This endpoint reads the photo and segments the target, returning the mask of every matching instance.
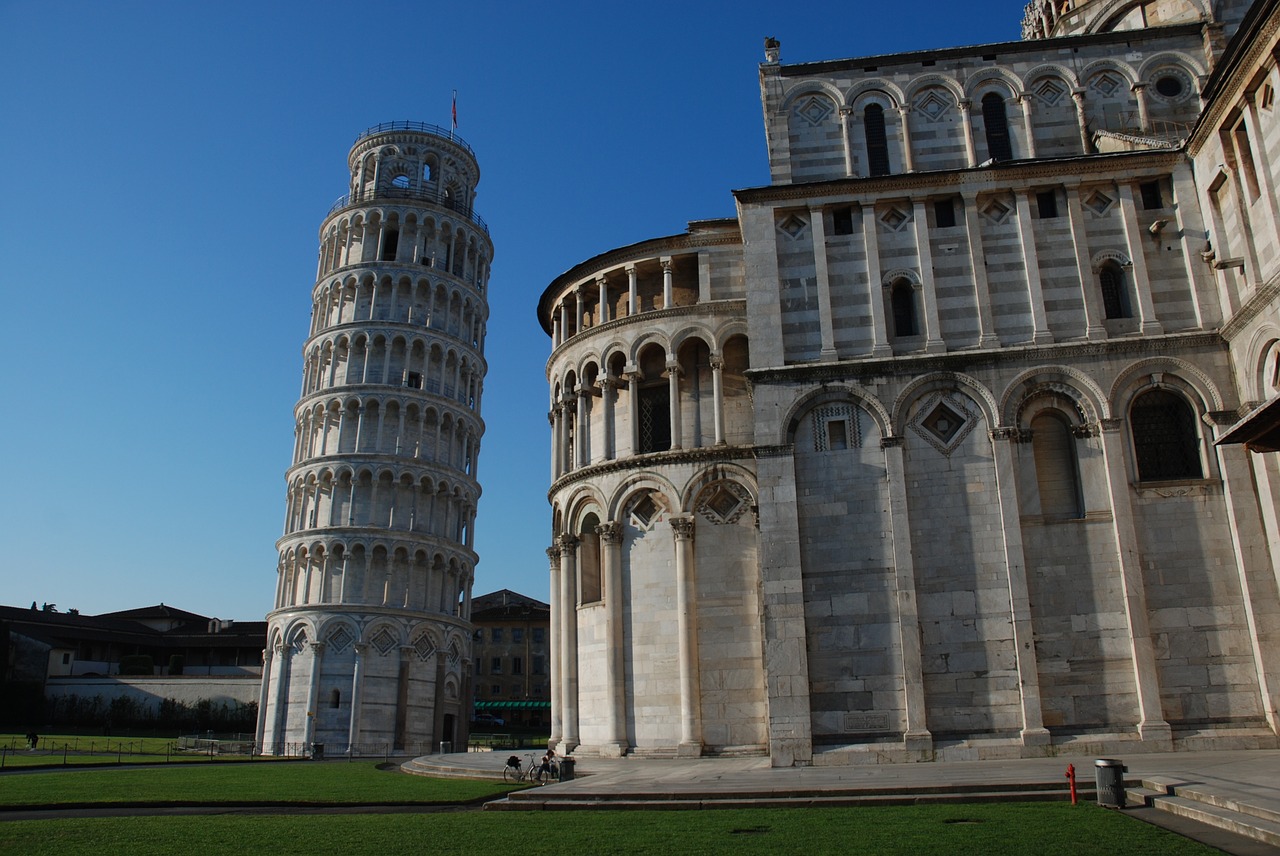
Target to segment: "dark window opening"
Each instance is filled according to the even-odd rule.
[[[544,628],[534,628],[532,634],[532,639],[535,644],[540,644],[544,643],[545,636],[545,632]]]
[[[670,405],[667,387],[663,385],[640,389],[639,399],[640,421],[640,452],[645,453],[670,450],[671,444],[670,417]]]
[[[848,449],[847,423],[844,419],[829,420],[826,425],[827,433],[828,449],[834,451]]]
[[[913,336],[918,335],[914,288],[907,280],[896,280],[891,289],[891,306],[893,321],[893,335],[897,337]]]
[[[1184,89],[1182,81],[1178,77],[1171,75],[1167,75],[1159,78],[1156,82],[1156,91],[1161,95],[1168,98],[1175,98],[1181,95]]]
[[[852,206],[844,206],[832,210],[833,234],[838,235],[849,235],[853,234]]]
[[[408,387],[418,389],[422,389],[422,374],[415,372],[408,372],[406,376],[405,385]]]
[[[884,114],[883,108],[877,104],[869,104],[864,111],[864,127],[868,159],[869,175],[874,176],[886,175],[890,172]]]
[[[1174,479],[1201,478],[1202,474],[1194,412],[1185,400],[1173,392],[1156,389],[1143,394],[1135,401],[1131,411],[1131,425],[1139,479],[1144,481]]]
[[[1131,317],[1128,297],[1124,274],[1119,265],[1113,262],[1106,262],[1099,272],[1100,288],[1103,300],[1105,317],[1109,319],[1117,319]]]
[[[532,673],[538,675],[545,674],[545,662],[544,657],[540,655],[533,656]]]
[[[491,657],[490,674],[497,675],[502,673],[502,662],[501,657]]]
[[[1007,121],[1005,99],[997,93],[989,93],[982,98],[983,119],[989,156],[995,160],[1008,160],[1013,158],[1012,148]]]
[[[514,675],[523,675],[523,665],[521,657],[512,657],[512,664],[511,673]]]
[[[948,198],[934,201],[934,210],[936,223],[937,227],[942,228],[952,227],[957,225],[956,211],[953,199]]]
[[[1040,219],[1047,219],[1059,217],[1056,193],[1052,190],[1040,191],[1036,193],[1038,215]]]
[[[1143,182],[1139,185],[1143,207],[1146,210],[1152,210],[1164,208],[1164,204],[1160,184],[1157,180],[1148,182]]]
[[[339,708],[340,704],[341,696],[340,690],[336,689],[332,689],[330,694],[329,705],[330,708],[335,709]]]
[[[380,260],[387,261],[391,261],[395,260],[398,247],[398,241],[399,233],[397,229],[388,229],[384,232],[383,241],[383,245]]]

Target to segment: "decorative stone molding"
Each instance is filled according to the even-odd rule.
[[[694,518],[690,517],[673,517],[669,521],[677,540],[693,540],[695,525]]]

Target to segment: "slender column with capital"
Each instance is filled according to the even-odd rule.
[[[608,292],[607,281],[604,276],[599,276],[596,281],[599,291],[598,302],[597,325],[605,323],[610,320],[609,313]]]
[[[913,172],[915,168],[909,124],[909,117],[911,106],[908,102],[897,108],[902,136],[902,146],[903,168],[904,172]]]
[[[310,751],[310,747],[314,739],[316,718],[318,714],[317,706],[325,643],[321,641],[314,641],[309,643],[311,654],[311,668],[306,711],[307,720],[305,732],[306,751]]]
[[[673,305],[673,263],[671,257],[663,257],[660,259],[663,275],[663,309],[670,309]]]
[[[554,407],[548,411],[547,417],[551,430],[551,479],[553,483],[560,475],[561,450],[560,445],[560,416],[559,407]]]
[[[853,155],[850,132],[850,125],[853,115],[852,107],[842,106],[839,111],[846,176],[854,176]]]
[[[638,389],[640,376],[636,371],[624,372],[623,376],[627,383],[628,393],[628,414],[630,425],[631,455],[639,454],[640,448],[639,387]]]
[[[560,310],[559,314],[560,322],[560,338],[558,344],[562,344],[570,337],[568,309],[567,301],[562,300],[560,304]]]
[[[597,531],[601,542],[607,629],[606,634],[605,674],[607,731],[605,743],[599,748],[604,755],[621,757],[628,749],[624,654],[624,604],[627,599],[622,589],[622,525],[614,521],[597,525]]]
[[[1140,332],[1145,335],[1159,335],[1163,333],[1163,327],[1157,319],[1151,293],[1151,284],[1147,266],[1143,241],[1144,230],[1139,226],[1132,183],[1122,181],[1118,185],[1121,217],[1132,265],[1133,289],[1137,297],[1140,322]]]
[[[877,222],[873,206],[861,206],[860,210],[867,270],[872,334],[872,356],[888,356],[892,354],[892,349],[888,342],[877,233]]]
[[[1015,193],[1016,217],[1028,292],[1028,306],[1033,328],[1032,339],[1033,344],[1047,344],[1053,342],[1053,336],[1048,326],[1043,294],[1043,290],[1030,208],[1032,190],[1026,190]]]
[[[598,381],[598,385],[601,391],[601,404],[603,431],[602,445],[603,460],[613,460],[616,456],[616,443],[614,435],[614,409],[617,381],[607,374]]]
[[[691,516],[670,519],[675,538],[676,581],[679,657],[681,740],[677,751],[680,756],[699,756],[702,752],[699,658],[697,634],[697,603],[695,579],[695,561],[693,551],[694,520]]]
[[[979,347],[992,347],[1000,345],[994,329],[994,323],[990,307],[991,301],[986,270],[985,253],[982,241],[976,195],[967,193],[963,197],[965,209],[965,224],[974,283],[976,305],[979,323]]]
[[[584,328],[584,321],[585,311],[582,288],[580,286],[574,290],[575,304],[575,332],[578,333],[582,332]]]
[[[932,750],[932,736],[927,726],[922,659],[922,646],[906,492],[903,443],[902,437],[882,437],[881,445],[885,455],[888,508],[893,550],[899,641],[902,654],[902,670],[905,716],[904,749],[926,753]]]
[[[667,362],[665,375],[669,382],[669,412],[671,440],[670,449],[682,449],[681,405],[679,391],[679,385],[680,369],[678,364],[674,359]]]
[[[1027,157],[1033,159],[1037,157],[1035,143],[1033,113],[1034,96],[1029,92],[1022,92],[1016,98],[1021,107],[1026,138],[1026,145]]]
[[[353,755],[361,732],[361,712],[362,704],[364,663],[368,650],[368,643],[357,643],[354,647],[354,663],[351,692],[350,717],[348,732],[348,744],[347,755]]]
[[[812,206],[809,211],[813,232],[813,245],[818,303],[818,311],[821,342],[820,359],[831,361],[837,360],[834,338],[825,230],[825,220],[823,208],[819,206]]]
[[[961,114],[967,166],[972,167],[977,165],[975,144],[973,135],[972,118],[972,102],[968,99],[961,99],[958,104]]]
[[[286,737],[289,705],[287,701],[288,683],[290,675],[290,649],[282,643],[277,643],[275,647],[275,658],[276,674],[273,682],[275,702],[275,720],[272,732],[272,754],[284,754],[286,750],[284,746]]]
[[[1022,722],[1021,736],[1024,745],[1047,745],[1050,741],[1049,731],[1044,727],[1032,617],[1015,477],[1016,471],[1010,446],[1016,436],[1010,429],[996,429],[991,432],[997,495],[1003,536],[1004,557],[1010,601],[1014,653],[1019,676]]]
[[[262,673],[263,679],[260,685],[258,713],[258,720],[256,729],[255,740],[256,751],[261,754],[264,749],[263,743],[266,729],[266,714],[268,703],[270,686],[273,679],[271,672],[273,664],[273,650],[271,646],[266,646],[262,651]]]
[[[1129,491],[1126,462],[1124,456],[1123,419],[1102,419],[1101,436],[1112,514],[1114,543],[1122,586],[1139,718],[1137,725],[1141,738],[1166,748],[1171,747],[1171,728],[1163,717],[1154,644],[1151,637],[1144,583]]]
[[[726,445],[724,429],[724,419],[723,370],[724,362],[720,356],[712,356],[711,363],[713,386],[713,412],[715,445]]]
[[[1139,121],[1141,130],[1145,132],[1151,130],[1151,126],[1149,106],[1149,99],[1146,90],[1146,84],[1141,82],[1132,84],[1132,89],[1135,94],[1139,115]]]
[[[560,547],[556,543],[545,550],[549,561],[550,587],[550,629],[549,675],[551,710],[551,733],[548,745],[553,748],[559,745],[563,740],[563,694],[560,661],[562,654],[561,626],[563,622],[559,581],[560,575]]]
[[[1071,95],[1074,103],[1083,154],[1091,154],[1093,149],[1088,127],[1088,120],[1085,105],[1085,89],[1075,89]]]
[[[920,268],[921,289],[924,309],[925,331],[926,336],[925,351],[931,353],[946,352],[946,344],[942,337],[939,316],[931,246],[928,230],[925,199],[920,198],[912,200],[914,229]]]
[[[562,726],[564,754],[570,754],[580,743],[578,726],[577,628],[577,607],[576,562],[579,539],[569,533],[559,536],[560,558],[560,653],[561,657],[560,672],[562,696]]]
[[[635,265],[628,265],[625,269],[628,279],[628,316],[633,316],[639,312],[637,289],[637,269]]]
[[[575,467],[584,467],[590,463],[590,426],[587,411],[589,392],[586,387],[585,383],[581,383],[576,394],[576,414],[574,438]]]
[[[1092,340],[1103,339],[1107,337],[1106,329],[1102,321],[1098,290],[1094,286],[1094,281],[1089,252],[1087,232],[1083,214],[1079,185],[1068,185],[1066,189],[1067,206],[1083,309],[1086,322],[1086,338]]]

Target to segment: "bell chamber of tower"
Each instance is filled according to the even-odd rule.
[[[280,539],[274,609],[269,615],[257,740],[271,754],[304,754],[312,744],[326,744],[330,753],[423,752],[441,741],[465,741],[470,680],[470,603],[474,570],[473,529],[480,488],[476,473],[480,441],[488,278],[493,249],[487,225],[473,208],[480,171],[472,148],[447,129],[412,121],[380,124],[359,135],[349,153],[349,191],[334,203],[321,224],[318,268],[295,417],[295,445],[288,477],[284,534]]]

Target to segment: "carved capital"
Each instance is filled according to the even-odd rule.
[[[610,545],[616,545],[621,543],[622,539],[622,526],[617,522],[608,522],[597,525],[596,531],[602,543]]]
[[[673,271],[673,260],[670,258],[663,258],[659,261],[664,274],[669,273]]]
[[[692,540],[694,533],[694,519],[691,517],[672,517],[669,522],[678,541],[688,540]]]
[[[558,567],[561,553],[561,549],[558,545],[554,545],[545,549],[545,551],[551,565],[554,567]]]
[[[1123,419],[1117,418],[1112,418],[1108,419],[1100,419],[1098,423],[1102,431],[1109,432],[1117,431],[1121,429],[1123,425]]]
[[[1096,436],[1100,433],[1098,423],[1089,422],[1073,426],[1071,430],[1074,437],[1078,439],[1082,439]]]
[[[991,430],[990,434],[992,441],[1001,440],[1018,441],[1021,431],[1015,427],[1000,427]]]
[[[566,533],[559,536],[557,540],[559,544],[562,555],[564,551],[573,551],[581,541],[575,535]]]
[[[890,436],[881,437],[881,448],[893,448],[902,447],[905,439],[901,436]]]

